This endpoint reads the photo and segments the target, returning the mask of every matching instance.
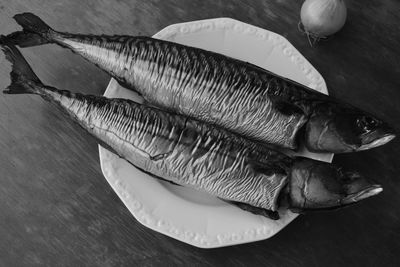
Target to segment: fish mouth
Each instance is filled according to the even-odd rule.
[[[342,203],[343,205],[355,203],[359,201],[370,197],[378,194],[382,192],[383,190],[382,186],[377,184],[373,184],[375,185],[371,185],[368,187],[355,193],[351,194],[347,196],[342,201]]]
[[[386,135],[371,142],[370,143],[361,145],[359,148],[357,148],[358,151],[367,150],[376,147],[381,146],[389,142],[395,138],[397,136],[394,134],[386,134]]]

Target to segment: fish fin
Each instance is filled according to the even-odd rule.
[[[304,114],[304,111],[299,107],[293,103],[291,103],[286,101],[280,100],[281,101],[276,101],[275,104],[276,109],[282,113],[282,114],[287,115],[300,114]]]
[[[274,220],[278,220],[280,217],[278,212],[276,211],[269,210],[253,206],[245,203],[221,199],[222,200],[231,204],[243,210],[250,212],[254,214],[263,216]]]
[[[38,93],[35,85],[42,84],[41,82],[22,55],[18,49],[13,45],[8,44],[4,42],[3,35],[0,38],[0,43],[1,49],[4,53],[7,60],[12,63],[12,70],[10,74],[11,79],[11,83],[2,93],[9,94],[33,94]]]
[[[278,95],[270,94],[269,97],[271,100],[275,108],[279,111],[285,115],[301,114],[305,113],[303,109],[298,105],[290,99],[287,99],[287,97]]]
[[[273,159],[266,161],[268,162],[253,161],[249,162],[252,169],[255,173],[264,174],[262,175],[270,176],[276,174],[288,175],[288,170],[287,166],[291,165],[293,160],[291,157],[284,155],[281,154],[280,156],[277,156]]]
[[[23,31],[18,31],[10,34],[4,37],[6,42],[9,44],[13,44],[23,48],[24,47],[30,47],[50,43],[49,39],[44,38],[39,34],[31,32]]]
[[[18,14],[13,17],[19,25],[23,27],[24,31],[31,32],[39,34],[43,36],[45,36],[49,33],[54,32],[46,23],[37,16],[32,13],[20,13],[22,14]]]

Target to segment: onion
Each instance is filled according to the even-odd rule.
[[[310,36],[314,38],[314,41],[324,38],[331,35],[335,33],[341,29],[345,23],[347,14],[346,6],[344,0],[306,0],[303,4],[301,10],[301,22],[304,28],[305,33],[310,37]]]

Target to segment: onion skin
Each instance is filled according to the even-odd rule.
[[[347,9],[344,0],[306,0],[303,4],[301,10],[301,21],[303,25],[305,32],[313,37],[318,39],[326,37],[331,35],[335,33],[341,29],[344,25],[346,20],[347,14]]]

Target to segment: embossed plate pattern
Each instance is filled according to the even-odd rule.
[[[278,232],[294,219],[297,215],[285,210],[280,210],[281,220],[275,221],[248,213],[206,194],[157,180],[143,173],[125,161],[100,146],[99,148],[101,168],[105,177],[120,198],[136,219],[145,226],[179,240],[198,247],[209,248],[225,246],[267,239]],[[219,18],[171,25],[154,35],[155,38],[164,39],[221,53],[236,58],[247,61],[299,82],[323,93],[327,93],[326,85],[322,77],[300,53],[283,37],[269,31],[228,18]],[[133,92],[123,88],[112,78],[104,96],[126,98],[141,102],[141,98]],[[331,162],[333,154],[314,154],[303,149],[300,154],[309,157]]]

